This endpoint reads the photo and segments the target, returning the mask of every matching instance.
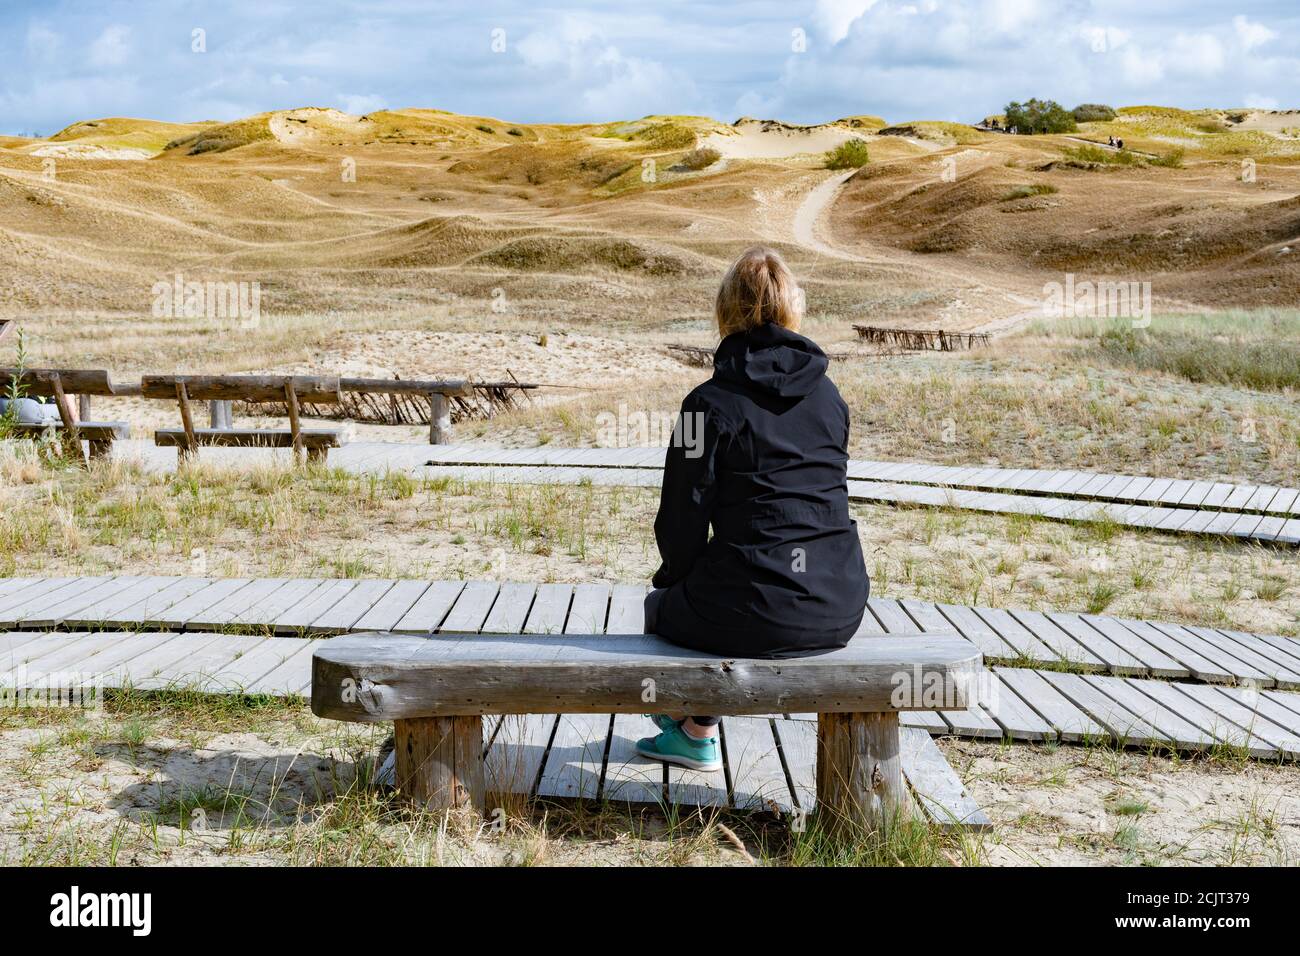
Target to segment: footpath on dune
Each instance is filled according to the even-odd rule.
[[[1046,314],[1040,301],[1007,288],[974,270],[946,267],[913,253],[872,245],[865,256],[836,245],[824,221],[843,188],[857,171],[853,170],[828,176],[809,191],[796,209],[791,220],[791,232],[796,243],[827,257],[870,265],[905,269],[917,273],[932,275],[944,286],[977,291],[993,291],[1016,309],[1008,315],[987,316],[984,321],[967,329],[964,321],[962,331],[997,333],[1009,331]]]

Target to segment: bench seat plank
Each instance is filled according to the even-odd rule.
[[[983,660],[975,646],[955,635],[920,634],[858,639],[838,651],[789,660],[726,659],[677,647],[652,635],[494,635],[430,638],[364,633],[322,641],[313,658],[313,711],[321,716],[357,722],[494,713],[642,713],[647,680],[653,681],[658,711],[733,714],[793,712],[878,712],[965,707]],[[895,700],[895,687],[904,679],[920,689],[935,688],[935,694]],[[344,687],[361,689],[355,694],[344,694]]]
[[[77,429],[80,439],[95,442],[109,442],[130,439],[130,423],[122,421],[97,422],[88,421],[77,423]],[[15,423],[12,427],[13,433],[22,436],[37,436],[49,429],[59,433],[67,430],[61,421],[50,423]]]

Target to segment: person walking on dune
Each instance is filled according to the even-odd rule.
[[[645,602],[646,630],[684,647],[733,658],[786,658],[843,647],[858,629],[867,603],[869,583],[855,521],[850,516],[847,493],[849,411],[827,373],[828,358],[814,342],[800,334],[802,293],[780,255],[768,247],[748,249],[728,270],[715,297],[715,316],[722,341],[715,352],[713,376],[685,397],[667,454],[655,534],[662,561]],[[637,753],[654,760],[704,771],[721,769],[717,716],[652,715],[660,733],[638,740]]]

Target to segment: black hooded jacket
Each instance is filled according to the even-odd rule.
[[[835,386],[825,375],[829,361],[815,342],[779,326],[769,324],[725,338],[715,353],[713,377],[686,396],[667,457],[655,534],[663,562],[653,579],[654,587],[667,588],[657,606],[656,632],[675,643],[703,651],[738,657],[787,657],[845,645],[855,632],[865,610],[869,585],[855,523],[849,515],[846,480],[849,413]]]

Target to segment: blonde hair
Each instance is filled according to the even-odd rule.
[[[763,246],[755,246],[745,251],[727,271],[718,290],[715,302],[715,316],[721,338],[770,323],[795,331],[799,331],[803,310],[803,295],[787,265],[776,250]]]

